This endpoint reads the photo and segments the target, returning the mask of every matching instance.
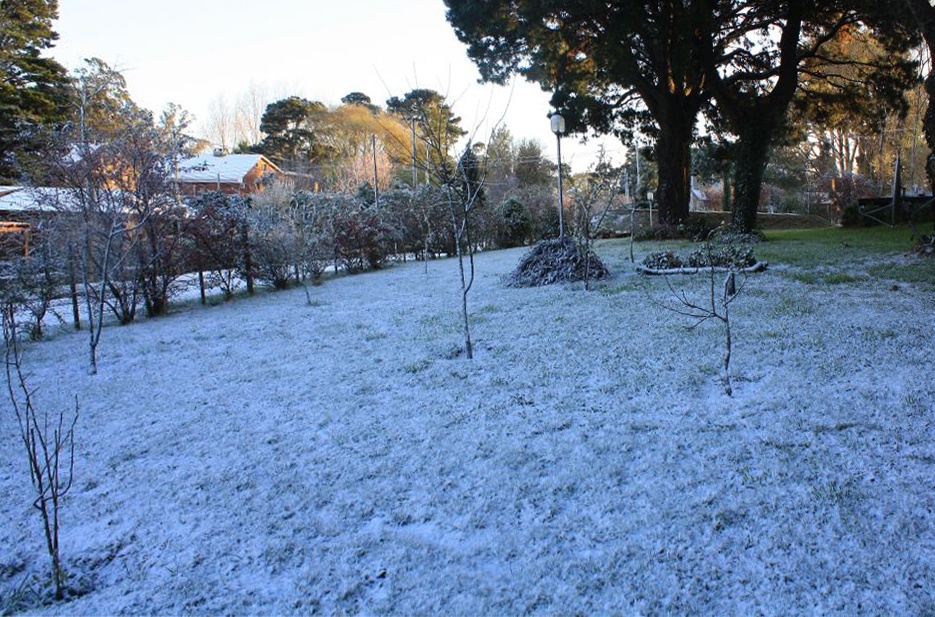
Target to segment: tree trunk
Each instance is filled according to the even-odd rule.
[[[198,272],[198,276],[200,296],[200,301],[201,305],[207,305],[206,294],[206,285],[203,267],[199,267]]]
[[[246,287],[249,295],[254,295],[255,291],[255,287],[252,254],[250,246],[249,231],[249,225],[245,220],[241,224],[241,240],[243,252],[244,274],[246,281]]]
[[[74,329],[81,330],[81,322],[79,301],[78,288],[78,283],[76,271],[76,263],[75,246],[71,243],[69,246],[68,264],[69,272],[69,294],[72,306]]]
[[[751,120],[741,124],[734,165],[734,198],[732,210],[732,226],[734,230],[743,233],[753,232],[757,224],[757,214],[763,177],[768,158],[773,129],[773,124],[762,120]]]
[[[760,189],[772,139],[777,131],[797,88],[799,56],[798,49],[806,0],[789,0],[781,12],[784,23],[778,42],[779,62],[766,75],[772,75],[769,93],[761,93],[759,88],[745,89],[743,81],[727,80],[720,73],[722,57],[715,53],[713,21],[707,29],[699,30],[699,50],[704,60],[706,76],[719,108],[727,119],[731,129],[739,138],[734,151],[734,195],[732,225],[736,231],[749,232],[756,228]],[[758,78],[752,82],[763,85],[764,79]]]
[[[927,160],[926,169],[930,184],[935,196],[935,76],[931,72],[925,80],[925,86],[928,102],[923,121],[923,130],[926,142],[930,152]],[[935,54],[935,8],[930,5],[929,0],[904,0],[904,6],[915,21],[929,51],[930,55]],[[932,204],[933,214],[935,216],[935,203]]]
[[[666,113],[659,119],[660,131],[655,150],[658,168],[659,182],[657,196],[660,218],[663,223],[676,224],[688,217],[690,198],[690,182],[691,160],[690,147],[692,142],[694,117],[684,118],[683,110],[677,108]]]

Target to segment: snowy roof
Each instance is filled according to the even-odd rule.
[[[71,201],[72,197],[69,191],[64,189],[44,187],[40,188],[34,188],[15,186],[0,187],[0,211],[9,212],[50,212],[60,210],[62,205]]]
[[[231,154],[222,156],[208,155],[201,155],[180,161],[180,168],[179,181],[186,183],[203,183],[216,182],[228,184],[233,183],[242,183],[247,174],[262,161],[267,165],[278,171],[277,167],[262,155],[256,154]]]

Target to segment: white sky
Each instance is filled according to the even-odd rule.
[[[549,94],[520,79],[510,88],[478,84],[479,74],[445,19],[443,0],[272,0],[262,3],[245,0],[62,0],[55,28],[61,37],[51,54],[71,70],[79,66],[83,58],[98,57],[123,73],[135,102],[158,113],[169,102],[180,104],[201,122],[207,119],[209,105],[220,96],[234,102],[253,85],[274,93],[273,100],[294,94],[335,106],[348,92],[361,91],[382,107],[390,96],[401,96],[413,88],[431,88],[447,96],[468,131],[477,127],[477,140],[485,142],[492,126],[502,117],[515,138],[538,139],[549,156],[555,157],[555,139],[549,128]],[[584,146],[568,138],[562,142],[563,158],[576,171],[583,171],[593,159],[602,140],[592,139]],[[616,138],[603,140],[610,153],[622,151]]]

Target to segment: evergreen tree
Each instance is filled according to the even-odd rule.
[[[440,93],[429,89],[416,89],[407,93],[403,98],[393,97],[387,100],[387,110],[406,120],[415,119],[418,127],[418,136],[421,143],[417,146],[420,151],[427,147],[429,160],[420,163],[424,169],[431,170],[446,162],[452,149],[460,138],[468,133],[460,127],[461,118],[454,115],[451,107]]]
[[[322,102],[310,101],[298,96],[291,96],[267,105],[261,121],[260,128],[266,135],[257,150],[285,168],[294,171],[307,172],[312,164],[319,164],[332,154],[327,146],[323,143],[320,135],[322,126],[328,113],[328,109]]]
[[[445,0],[448,20],[485,80],[502,83],[516,73],[554,93],[550,103],[564,114],[570,133],[615,133],[626,140],[635,128],[657,136],[655,148],[661,178],[657,191],[662,218],[674,223],[688,215],[690,151],[697,116],[707,97],[704,74],[693,44],[701,15],[694,2],[636,2],[584,0],[572,3],[555,0]]]
[[[787,0],[772,2],[752,2],[748,0],[701,0],[707,20],[697,31],[699,53],[705,69],[706,85],[716,101],[717,114],[737,140],[734,150],[734,198],[732,224],[739,231],[750,232],[756,227],[760,192],[771,149],[783,135],[788,125],[788,112],[805,75],[814,84],[823,83],[827,93],[834,92],[834,96],[854,96],[854,84],[864,87],[873,80],[891,96],[899,94],[899,86],[909,86],[901,76],[909,65],[890,62],[889,57],[901,55],[909,41],[898,29],[885,7],[871,0],[840,0],[817,3],[804,0]],[[854,62],[834,50],[830,43],[860,27],[874,28],[888,53],[877,54],[872,62]],[[847,65],[860,67],[852,84],[840,70]],[[884,86],[880,81],[884,75],[891,81]]]
[[[51,49],[58,35],[52,30],[52,22],[58,17],[58,4],[56,0],[1,0],[0,5],[0,182],[14,182],[19,176],[18,167],[27,159],[39,149],[39,141],[36,137],[36,127],[64,120],[67,111],[68,93],[68,81],[65,68],[53,59],[42,56],[43,51]]]

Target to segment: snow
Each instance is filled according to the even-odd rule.
[[[46,187],[38,188],[16,187],[0,187],[0,212],[40,212],[44,211],[51,212],[63,209],[70,209],[75,207],[75,200],[72,192],[66,189],[62,189]]]
[[[228,154],[223,156],[205,155],[186,159],[180,162],[179,181],[189,183],[208,183],[212,182],[225,183],[243,183],[245,176],[265,157],[257,154]]]
[[[588,293],[579,285],[512,289],[502,282],[523,255],[522,248],[477,255],[478,279],[469,296],[476,356],[472,362],[460,354],[459,285],[455,261],[399,264],[380,272],[338,278],[313,289],[311,306],[300,288],[205,307],[189,304],[168,317],[105,330],[100,347],[100,374],[88,376],[87,333],[60,329],[50,340],[28,346],[25,360],[40,408],[54,412],[80,403],[76,482],[63,507],[61,542],[66,568],[89,592],[62,604],[31,607],[34,614],[359,614],[923,613],[935,609],[935,447],[930,319],[935,303],[930,288],[874,279],[839,285],[809,285],[780,263],[752,277],[732,308],[734,397],[724,396],[719,383],[722,331],[714,322],[688,332],[686,320],[658,306],[672,297],[661,277],[640,277],[626,260],[627,241],[608,241],[596,250],[615,275]],[[48,566],[12,413],[0,415],[0,598],[33,573],[44,575]],[[705,277],[677,277],[672,284],[704,299]],[[859,274],[871,263],[850,266]]]

